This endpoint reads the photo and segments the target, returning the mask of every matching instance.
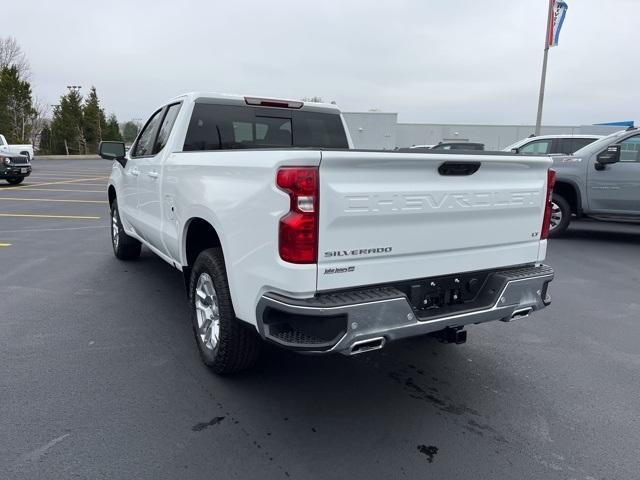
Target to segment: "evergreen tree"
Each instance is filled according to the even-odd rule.
[[[111,114],[108,119],[105,132],[103,135],[103,140],[121,141],[123,140],[122,136],[120,132],[120,127],[115,114]]]
[[[19,71],[16,66],[9,66],[0,69],[0,130],[6,137],[9,142],[16,143],[25,143],[30,137],[32,120],[35,115],[32,99],[31,87],[28,81],[21,79]]]
[[[83,123],[82,98],[77,89],[70,89],[69,92],[61,97],[59,105],[55,107],[51,125],[52,147],[53,153],[60,154],[73,153],[86,153],[86,145],[84,136]]]
[[[52,147],[51,140],[52,142],[51,129],[46,125],[41,129],[39,148],[39,153],[52,153]]]
[[[97,153],[99,144],[102,140],[107,124],[104,111],[100,107],[99,100],[97,94],[96,89],[93,85],[89,94],[84,103],[83,110],[83,122],[87,153]]]
[[[139,125],[132,121],[127,121],[123,127],[123,138],[125,142],[130,143],[134,141],[138,134],[139,130]]]

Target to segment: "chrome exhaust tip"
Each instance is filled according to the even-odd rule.
[[[384,337],[376,337],[374,338],[368,339],[355,342],[351,345],[350,351],[350,355],[354,355],[371,351],[376,350],[382,349],[385,345],[386,341]]]
[[[522,318],[529,316],[529,314],[533,312],[533,307],[527,307],[525,308],[517,309],[512,313],[511,320]]]

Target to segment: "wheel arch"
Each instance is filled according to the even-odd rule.
[[[200,216],[193,216],[185,222],[182,235],[181,258],[182,268],[185,286],[187,295],[189,295],[189,286],[191,271],[199,253],[208,248],[220,248],[224,259],[224,250],[221,238],[217,230],[210,221]]]
[[[554,190],[554,194],[557,194],[565,199],[569,205],[573,214],[577,216],[581,216],[583,211],[582,206],[582,200],[580,195],[578,186],[570,180],[558,180],[555,185]]]
[[[113,202],[116,198],[117,197],[115,188],[114,186],[110,184],[108,188],[108,198],[109,206],[111,206]]]

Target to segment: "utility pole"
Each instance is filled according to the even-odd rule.
[[[541,130],[542,112],[544,99],[547,65],[549,46],[549,39],[551,31],[551,23],[553,7],[553,0],[549,0],[547,23],[547,27],[545,41],[542,70],[539,95],[538,106],[535,130],[535,134],[536,136],[540,135]]]

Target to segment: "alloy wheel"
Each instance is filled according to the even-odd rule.
[[[197,333],[198,339],[204,348],[210,350],[214,350],[218,344],[220,332],[220,317],[217,293],[214,286],[213,281],[209,274],[202,272],[198,279],[195,291],[195,303],[197,322]]]

